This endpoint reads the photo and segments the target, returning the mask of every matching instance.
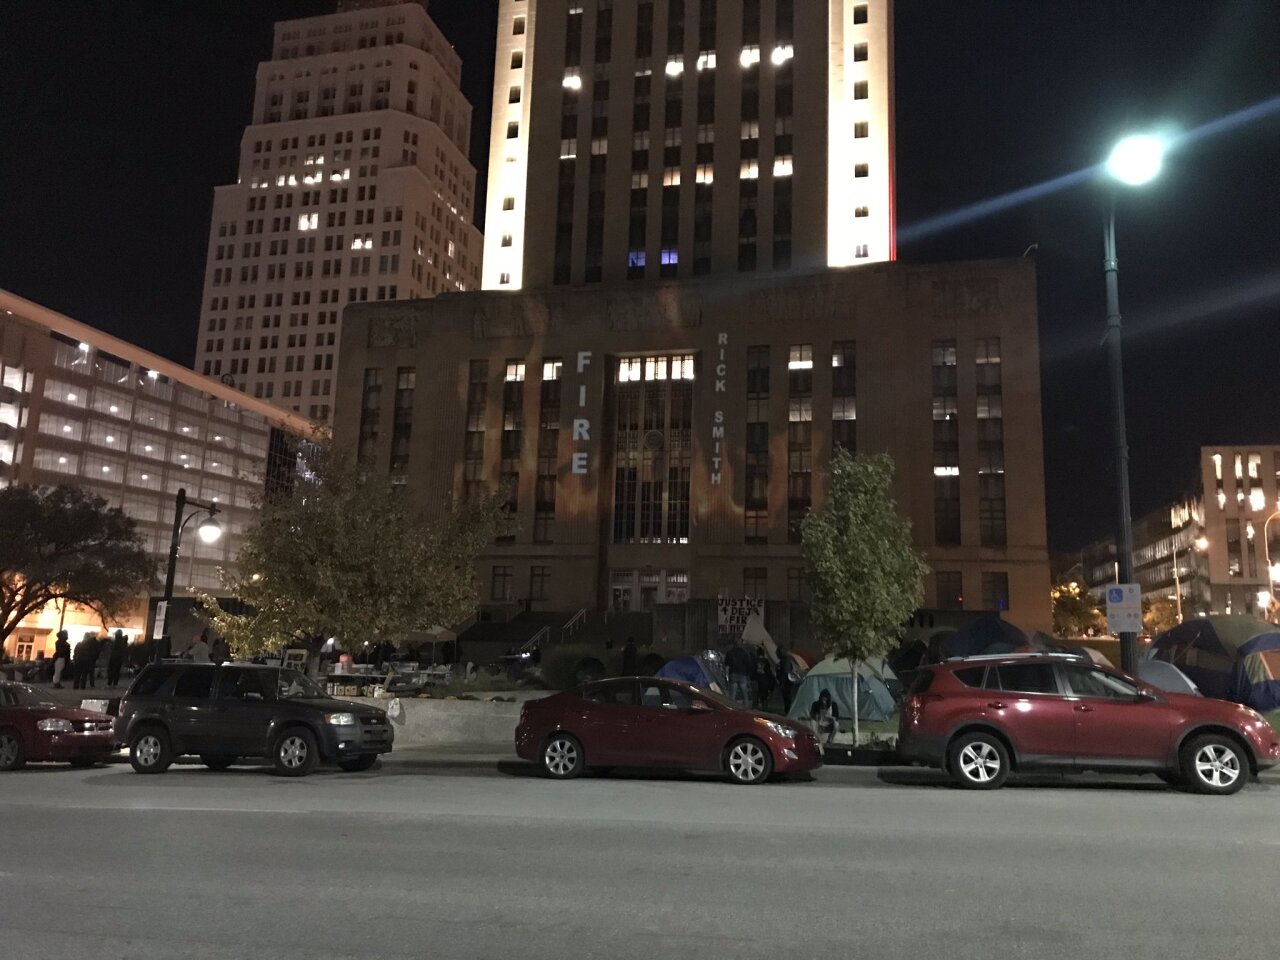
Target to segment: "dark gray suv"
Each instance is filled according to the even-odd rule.
[[[113,730],[114,743],[128,747],[132,766],[138,773],[161,773],[180,755],[197,755],[210,769],[225,769],[241,758],[266,758],[281,776],[304,776],[321,763],[336,763],[345,771],[369,770],[379,755],[392,751],[394,734],[384,710],[329,697],[319,685],[298,671],[258,665],[163,662],[147,666],[134,681],[120,703]]]

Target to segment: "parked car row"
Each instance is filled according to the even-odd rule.
[[[1280,764],[1280,735],[1263,716],[1245,706],[1209,698],[1166,692],[1067,654],[1010,654],[957,659],[922,667],[914,675],[901,704],[898,751],[901,760],[945,769],[962,788],[998,789],[1013,772],[1042,770],[1146,773],[1205,794],[1233,794],[1262,769]],[[224,769],[240,759],[267,760],[280,775],[301,776],[328,762],[350,771],[367,769],[393,746],[394,732],[384,710],[334,698],[298,671],[267,666],[170,663],[149,665],[127,690],[116,717],[46,703],[31,686],[0,682],[0,770],[14,770],[28,760],[93,764],[123,745],[136,772],[161,774],[179,755],[195,755],[210,769]],[[778,775],[803,774],[823,765],[823,749],[808,725],[743,708],[728,698],[681,681],[630,676],[600,681],[524,704],[515,736],[516,752],[559,781],[618,766],[718,772],[737,784],[758,784]]]

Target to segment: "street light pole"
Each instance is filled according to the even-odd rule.
[[[1133,583],[1133,549],[1129,475],[1129,452],[1126,427],[1122,353],[1122,331],[1118,287],[1118,264],[1115,235],[1115,200],[1113,192],[1109,199],[1108,213],[1104,237],[1104,271],[1107,318],[1105,341],[1107,345],[1112,395],[1113,432],[1117,477],[1118,519],[1117,554],[1118,578],[1121,583]],[[1132,632],[1120,633],[1122,669],[1132,675],[1137,669],[1137,635]]]
[[[175,508],[162,603],[166,618],[169,614],[169,610],[173,597],[177,563],[182,533],[189,522],[202,514],[207,514],[207,518],[200,524],[202,538],[207,543],[214,543],[221,535],[221,527],[214,518],[219,511],[216,502],[206,503],[188,498],[185,488],[179,488],[175,497]],[[196,510],[184,517],[188,505],[195,506]]]

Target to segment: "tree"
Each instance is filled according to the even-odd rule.
[[[858,741],[857,674],[859,662],[887,655],[897,646],[906,623],[923,602],[923,584],[929,568],[912,544],[910,522],[898,515],[891,491],[895,464],[888,455],[853,456],[838,446],[832,456],[829,488],[823,509],[809,514],[802,523],[802,546],[808,568],[815,633],[833,655],[849,658],[854,676],[854,742]]]
[[[350,647],[366,641],[398,640],[415,627],[456,624],[473,611],[479,599],[474,566],[479,551],[505,530],[511,519],[503,512],[501,491],[475,502],[445,503],[426,516],[386,477],[372,475],[342,455],[323,448],[308,459],[309,477],[297,481],[291,491],[263,501],[255,523],[248,529],[234,569],[222,573],[223,588],[246,609],[226,609],[210,596],[201,596],[205,619],[240,656],[281,648],[299,640],[314,645],[334,636]]]
[[[1093,596],[1075,580],[1054,585],[1051,590],[1053,628],[1056,636],[1067,637],[1095,636],[1103,631],[1104,618]]]
[[[1148,600],[1144,599],[1142,603],[1143,625],[1145,632],[1152,636],[1156,636],[1176,626],[1179,622],[1176,603],[1172,600],[1164,599]]]
[[[93,609],[104,622],[121,614],[155,575],[155,563],[145,549],[132,518],[103,499],[81,488],[71,486],[39,487],[16,485],[0,490],[0,650],[21,621],[52,602],[71,603]]]

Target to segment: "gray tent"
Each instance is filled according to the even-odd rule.
[[[1158,689],[1173,693],[1195,695],[1202,695],[1194,682],[1174,664],[1159,660],[1144,660],[1139,663],[1137,672],[1139,679]]]
[[[842,720],[851,720],[853,716],[854,682],[849,661],[829,657],[814,666],[805,676],[797,690],[788,716],[792,719],[807,720],[812,706],[824,689],[829,690]],[[893,672],[882,659],[872,662],[860,662],[858,666],[858,707],[859,719],[865,721],[884,721],[892,714],[896,706],[885,682],[895,680]]]

